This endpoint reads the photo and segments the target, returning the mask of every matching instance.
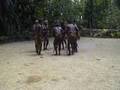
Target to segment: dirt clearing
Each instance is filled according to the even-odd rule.
[[[52,38],[51,41],[48,51],[43,51],[41,56],[36,55],[35,51],[34,50],[34,43],[33,41],[29,41],[13,43],[0,45],[0,90],[120,90],[120,39],[107,39],[87,38],[80,38],[82,39],[78,42],[79,44],[79,52],[72,56],[69,56],[65,55],[66,51],[62,51],[62,55],[60,56],[53,56],[53,51]]]

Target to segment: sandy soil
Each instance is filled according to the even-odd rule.
[[[53,56],[52,43],[52,39],[48,51],[43,51],[41,56],[36,55],[35,51],[34,50],[34,43],[33,41],[29,41],[13,43],[8,44],[0,45],[0,90],[120,90],[120,40],[118,39],[100,39],[86,38],[82,38],[79,42],[79,53],[78,53],[73,56],[66,56],[65,53],[67,51],[62,51],[63,54],[60,56]]]

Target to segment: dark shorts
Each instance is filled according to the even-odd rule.
[[[60,37],[55,37],[54,41],[54,45],[58,45],[61,44],[62,40],[62,38]]]
[[[43,39],[46,40],[48,39],[48,32],[43,32]]]

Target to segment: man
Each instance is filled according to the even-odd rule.
[[[75,26],[76,34],[77,39],[75,45],[75,52],[77,52],[77,46],[78,48],[77,40],[81,39],[80,38],[80,31],[74,19],[73,25]]]
[[[60,53],[61,49],[62,37],[62,33],[63,29],[61,28],[60,23],[56,22],[56,23],[53,29],[54,43],[53,42],[54,46],[54,49],[56,53],[55,55],[57,55],[58,53],[59,50],[59,55],[62,53]]]
[[[61,21],[61,26],[63,30],[62,35],[62,49],[64,49],[66,45],[66,42],[65,31],[66,22],[65,21]]]
[[[48,36],[49,36],[48,26],[48,22],[45,20],[43,23],[42,28],[43,40],[43,45],[44,43],[43,47],[44,45],[44,50],[48,50],[47,49],[49,42]]]
[[[36,52],[39,56],[41,54],[42,46],[42,29],[41,31],[42,28],[40,22],[39,24],[39,20],[35,20],[35,24],[33,26],[33,33],[34,37],[33,35],[35,43]]]
[[[77,25],[75,20],[74,19],[73,25],[74,25],[77,32],[76,35],[77,33],[77,39],[80,39],[80,31]]]
[[[74,52],[77,52],[77,34],[78,30],[74,24],[73,24],[71,20],[69,20],[67,25],[66,26],[66,31],[68,43],[68,51],[69,51],[68,55],[74,54]],[[71,50],[72,48],[72,52]]]

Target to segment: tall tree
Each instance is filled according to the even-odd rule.
[[[100,24],[102,20],[105,19],[108,7],[109,7],[110,0],[87,0],[85,6],[84,15],[84,19],[86,23],[84,24],[87,24],[88,29],[89,28],[102,28],[100,27],[99,26],[99,22]]]
[[[94,4],[94,0],[87,0],[85,3],[85,8],[84,15],[84,19],[88,28],[94,28],[94,20],[93,19],[95,18],[94,13],[94,6],[95,8]]]
[[[120,9],[120,0],[114,0],[115,3],[118,8]]]

